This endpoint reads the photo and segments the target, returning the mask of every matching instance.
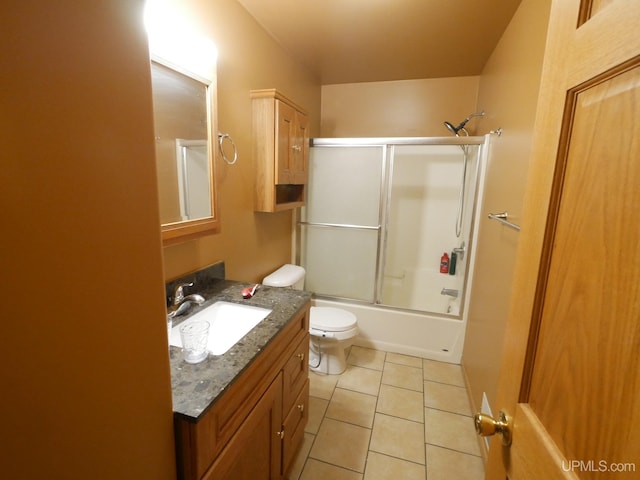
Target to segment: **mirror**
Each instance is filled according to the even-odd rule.
[[[214,155],[216,150],[213,146],[215,126],[215,82],[204,79],[157,58],[153,58],[151,64],[156,154],[156,164],[163,243],[167,245],[192,239],[219,231],[215,185]]]

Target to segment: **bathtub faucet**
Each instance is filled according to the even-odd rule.
[[[441,292],[441,295],[447,295],[457,299],[458,296],[458,291],[459,290],[455,289],[442,288]]]

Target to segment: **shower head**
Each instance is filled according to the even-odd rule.
[[[459,131],[463,131],[467,137],[469,134],[465,127],[471,118],[477,116],[484,116],[486,112],[482,111],[480,112],[472,113],[466,118],[457,126],[455,126],[449,122],[445,120],[444,124],[454,135],[459,136]]]
[[[459,129],[457,129],[454,125],[447,121],[444,121],[444,125],[455,135],[458,136],[458,133]]]

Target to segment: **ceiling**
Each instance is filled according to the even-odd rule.
[[[284,48],[313,71],[323,84],[349,83],[478,75],[481,71],[516,10],[522,0],[237,0]]]

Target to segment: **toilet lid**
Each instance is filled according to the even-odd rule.
[[[348,330],[356,326],[357,320],[355,315],[345,310],[331,307],[311,307],[310,322],[312,328],[321,330],[338,332]]]

